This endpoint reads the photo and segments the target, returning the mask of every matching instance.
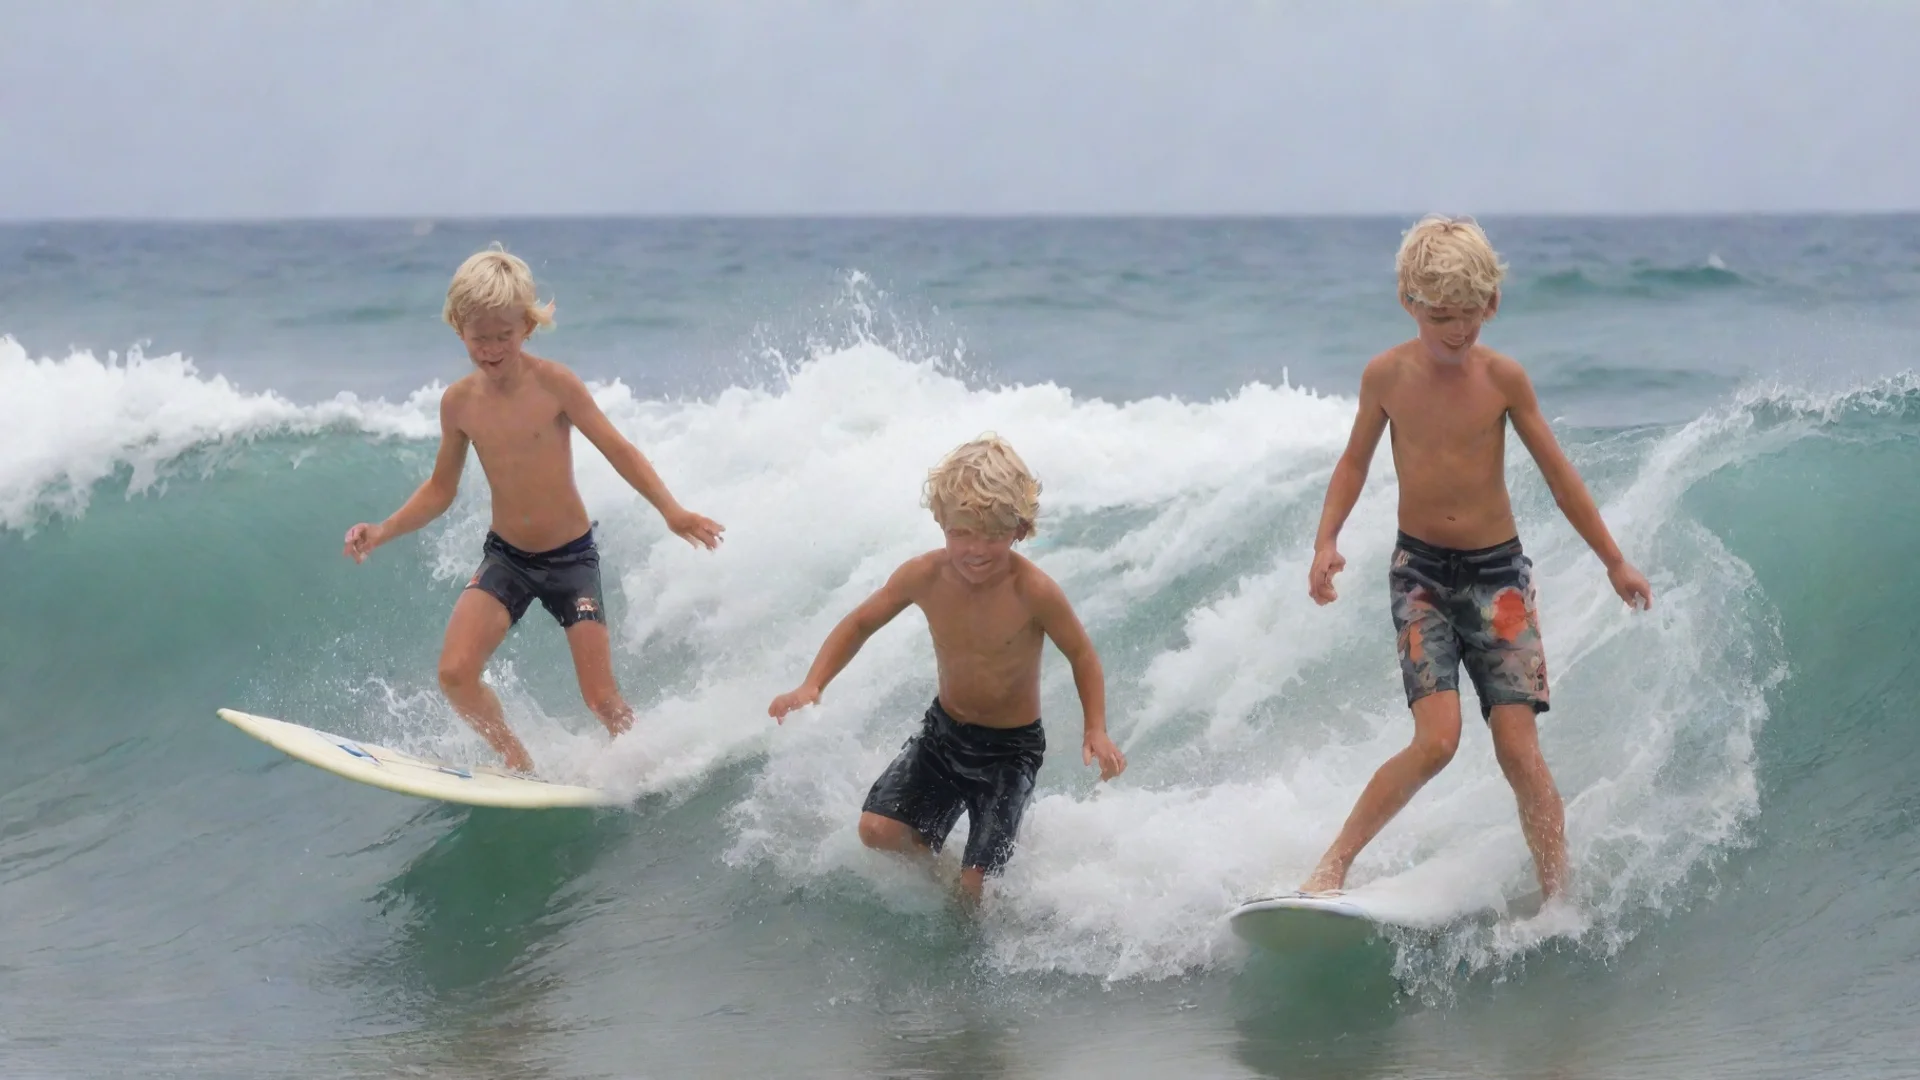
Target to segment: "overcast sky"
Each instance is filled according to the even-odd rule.
[[[1095,213],[1598,212],[1920,209],[1920,0],[1622,0],[1300,0],[1088,0],[716,0],[600,2],[481,0],[0,0],[0,218],[733,213]]]

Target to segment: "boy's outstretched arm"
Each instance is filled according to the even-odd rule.
[[[440,405],[441,438],[432,473],[398,510],[379,524],[358,523],[346,532],[344,553],[359,564],[376,548],[393,539],[422,527],[446,511],[456,497],[470,442],[452,418],[453,408],[449,401],[454,390],[442,394]]]
[[[1629,606],[1651,608],[1651,588],[1645,577],[1626,560],[1613,539],[1587,487],[1557,443],[1541,411],[1528,376],[1518,363],[1504,356],[1498,357],[1489,372],[1507,399],[1509,414],[1517,435],[1533,457],[1561,512],[1602,562],[1617,593]]]
[[[841,620],[826,637],[802,685],[776,697],[769,707],[768,714],[781,723],[789,712],[817,702],[828,683],[849,663],[870,636],[888,623],[911,603],[919,582],[925,575],[924,558],[916,558],[898,568],[886,583]]]
[[[602,453],[619,474],[659,512],[671,531],[691,543],[713,549],[720,543],[724,527],[710,519],[686,509],[677,502],[644,454],[619,432],[606,417],[581,379],[570,370],[556,364],[551,367],[554,389],[570,422]]]
[[[1378,443],[1389,421],[1382,405],[1382,381],[1385,377],[1384,358],[1377,358],[1363,371],[1358,408],[1348,444],[1331,475],[1315,540],[1314,558],[1309,573],[1309,595],[1322,606],[1338,598],[1332,578],[1345,567],[1345,560],[1337,551],[1337,535],[1362,492]]]
[[[1043,631],[1069,661],[1084,714],[1083,764],[1099,763],[1102,782],[1120,774],[1127,767],[1124,755],[1112,741],[1106,728],[1103,668],[1094,645],[1060,587],[1046,575],[1036,572],[1030,600]]]

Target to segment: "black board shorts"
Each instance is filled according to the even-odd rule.
[[[1040,721],[1007,730],[954,721],[936,698],[925,714],[921,730],[906,741],[901,752],[873,784],[862,810],[903,823],[915,829],[937,853],[964,810],[969,816],[970,828],[963,866],[998,874],[1011,856],[1020,822],[1028,805],[1045,750],[1045,737]]]
[[[585,621],[605,623],[597,550],[591,529],[586,534],[562,546],[543,552],[529,552],[510,545],[490,530],[483,545],[483,560],[466,588],[479,590],[499,599],[516,625],[536,597],[564,629]]]

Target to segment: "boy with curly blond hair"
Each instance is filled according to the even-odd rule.
[[[1012,547],[1035,533],[1040,486],[1011,447],[998,437],[986,436],[956,448],[928,475],[924,501],[946,536],[945,546],[910,559],[830,632],[801,686],[774,699],[768,713],[781,723],[791,711],[817,702],[828,683],[849,663],[866,640],[911,604],[918,605],[927,619],[937,663],[938,692],[916,733],[870,789],[859,823],[859,837],[870,848],[925,856],[938,851],[963,811],[969,815],[969,837],[958,887],[970,905],[979,902],[985,877],[1005,867],[1047,746],[1039,717],[1042,639],[1051,639],[1071,665],[1084,716],[1083,764],[1099,763],[1103,782],[1121,773],[1126,761],[1106,732],[1103,671],[1095,648],[1057,583]]]
[[[579,377],[565,367],[522,350],[531,332],[552,323],[552,304],[538,304],[535,283],[527,263],[496,245],[465,260],[450,282],[442,316],[460,338],[476,370],[445,389],[440,402],[441,440],[432,473],[399,510],[379,524],[356,523],[345,535],[345,554],[359,564],[377,547],[427,524],[451,507],[471,445],[478,454],[491,494],[491,523],[479,567],[453,607],[439,664],[439,682],[452,707],[518,772],[533,773],[532,758],[504,720],[499,700],[481,679],[483,667],[533,601],[537,599],[565,631],[584,701],[614,737],[629,729],[633,718],[613,676],[593,526],[574,482],[571,433],[577,429],[662,516],[673,533],[710,550],[719,544],[723,526],[678,505],[645,456],[608,421]]]
[[[1651,606],[1651,586],[1619,551],[1585,485],[1557,445],[1521,364],[1478,343],[1481,327],[1497,313],[1504,270],[1482,229],[1472,219],[1428,216],[1407,232],[1396,261],[1400,303],[1417,324],[1417,336],[1371,359],[1362,375],[1357,414],[1350,440],[1330,479],[1309,576],[1309,594],[1321,606],[1337,598],[1332,577],[1346,566],[1335,540],[1361,492],[1379,438],[1390,427],[1399,491],[1399,535],[1388,573],[1403,684],[1416,728],[1410,745],[1377,770],[1302,892],[1338,891],[1354,858],[1422,786],[1450,762],[1461,728],[1458,669],[1465,663],[1501,767],[1516,796],[1521,823],[1545,900],[1558,896],[1567,882],[1563,807],[1537,742],[1536,714],[1549,709],[1548,679],[1529,558],[1522,551],[1504,477],[1505,434],[1508,421],[1534,459],[1562,512],[1603,563],[1615,592],[1631,607]]]

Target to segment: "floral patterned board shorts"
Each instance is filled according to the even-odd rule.
[[[1409,706],[1428,694],[1459,689],[1458,668],[1464,663],[1480,701],[1483,721],[1495,705],[1528,704],[1538,713],[1549,709],[1547,672],[1532,580],[1532,564],[1517,539],[1484,549],[1460,550],[1436,547],[1401,532],[1392,558],[1389,578],[1392,613],[1397,632],[1400,665]]]

